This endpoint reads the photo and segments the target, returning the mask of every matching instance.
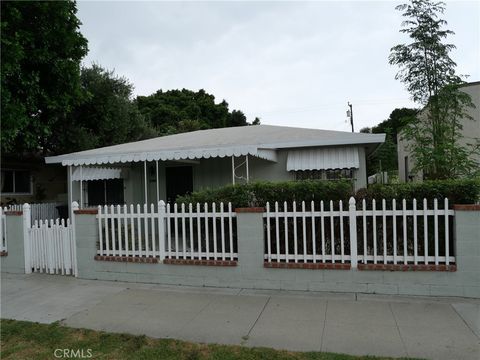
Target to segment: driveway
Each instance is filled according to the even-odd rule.
[[[23,275],[1,274],[1,318],[50,323],[58,320],[72,327],[145,335],[157,338],[172,338],[200,342],[272,347],[278,349],[333,352],[357,355],[374,355],[400,357],[416,357],[432,359],[480,359],[480,301],[458,298],[432,298],[389,296],[358,294],[318,293],[162,286],[156,285],[83,280],[67,277],[39,274]]]

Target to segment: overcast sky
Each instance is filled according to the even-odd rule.
[[[243,110],[250,121],[259,116],[263,124],[282,125],[350,131],[346,121],[347,100],[353,103],[356,130],[379,123],[396,107],[414,106],[402,84],[394,78],[397,69],[389,65],[387,60],[391,46],[407,40],[399,31],[402,16],[394,8],[400,1],[362,2],[358,1],[340,2],[89,2],[79,1],[78,16],[83,23],[81,30],[89,42],[89,53],[83,64],[95,62],[127,78],[135,85],[135,95],[148,95],[159,89],[204,89],[215,96],[218,103],[225,98],[231,109]],[[469,81],[480,81],[480,1],[466,2],[448,2],[444,18],[449,22],[448,27],[457,34],[448,39],[458,47],[452,56],[458,65],[458,73],[470,75]]]

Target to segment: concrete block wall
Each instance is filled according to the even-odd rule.
[[[225,266],[179,265],[159,262],[139,263],[96,260],[99,236],[96,210],[78,210],[75,215],[75,225],[78,271],[78,278],[177,285],[205,286],[239,288],[371,293],[384,294],[440,296],[457,296],[475,298],[480,298],[480,206],[476,205],[455,207],[456,271],[403,271],[324,269],[280,268],[264,267],[264,230],[262,209],[237,209],[238,262],[232,266],[231,262],[225,262]],[[6,219],[8,255],[0,257],[1,272],[18,273],[25,273],[25,238],[22,212],[9,212]]]
[[[457,271],[396,271],[317,269],[269,268],[264,266],[264,238],[263,215],[261,209],[237,209],[238,266],[217,266],[179,265],[159,263],[143,263],[104,261],[95,260],[98,237],[98,227],[94,212],[78,211],[75,217],[77,249],[78,273],[79,278],[182,285],[262,289],[273,289],[340,292],[352,292],[407,295],[446,296],[454,296],[480,298],[480,209],[474,205],[457,207],[455,217]]]
[[[5,211],[6,217],[7,250],[7,255],[0,257],[0,268],[2,272],[11,273],[25,273],[25,260],[23,215],[22,211]]]

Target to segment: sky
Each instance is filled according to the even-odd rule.
[[[409,41],[407,37],[399,32],[402,16],[395,8],[401,1],[261,2],[178,2],[78,1],[78,15],[82,23],[81,31],[89,42],[89,53],[83,62],[85,66],[97,63],[129,79],[135,88],[134,95],[149,95],[160,89],[204,89],[215,96],[217,102],[226,99],[231,109],[244,111],[249,121],[259,116],[262,124],[292,126],[347,131],[351,130],[346,114],[347,102],[352,102],[356,132],[363,127],[375,125],[388,118],[392,110],[398,107],[416,107],[402,83],[394,78],[398,69],[387,63],[391,46]],[[451,55],[457,65],[457,73],[470,75],[468,81],[480,81],[480,1],[448,1],[444,16],[449,28],[456,33],[447,40],[458,47]]]

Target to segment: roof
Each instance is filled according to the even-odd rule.
[[[79,152],[45,158],[46,163],[61,163],[65,165],[81,165],[161,160],[172,160],[217,157],[251,155],[272,160],[275,154],[273,150],[285,148],[293,148],[327,146],[371,144],[377,145],[384,142],[385,134],[373,134],[355,133],[327,130],[265,125],[236,127],[202,130],[166,136]]]

